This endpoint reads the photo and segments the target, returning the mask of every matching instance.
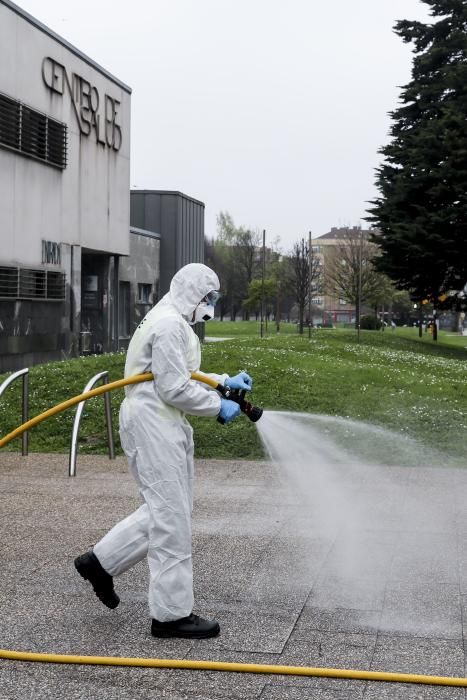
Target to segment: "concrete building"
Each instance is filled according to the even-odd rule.
[[[122,257],[120,261],[119,276],[118,321],[118,350],[126,350],[133,331],[153,305],[161,298],[160,287],[160,234],[131,226],[130,231],[130,257]]]
[[[193,262],[204,263],[204,203],[177,191],[147,190],[131,190],[131,203],[130,218],[132,226],[159,234],[161,238],[160,263],[160,294],[165,294],[168,290],[172,276],[183,265]]]
[[[93,325],[94,345],[106,351],[117,346],[117,306],[111,302],[118,294],[118,258],[129,254],[130,88],[10,1],[0,0],[0,371],[77,353],[81,333]]]
[[[326,260],[335,254],[339,247],[345,244],[345,240],[349,238],[356,238],[362,235],[366,241],[369,234],[369,230],[363,230],[358,227],[349,228],[345,227],[341,228],[333,227],[329,232],[313,240],[312,244],[314,253],[317,257],[322,267],[323,288],[320,293],[313,297],[312,302],[316,313],[321,313],[323,318],[327,318],[334,323],[355,323],[356,309],[355,305],[350,303],[346,300],[332,295],[326,292],[325,286],[326,272]],[[366,311],[366,307],[362,307],[362,313]]]
[[[130,257],[122,257],[120,261],[119,276],[118,322],[118,346],[120,350],[127,348],[130,338],[138,324],[147,312],[169,289],[171,279],[177,270],[185,264],[193,262],[204,262],[204,203],[177,191],[151,190],[131,190],[130,195]],[[196,331],[202,338],[204,324],[197,324]]]
[[[148,190],[139,190],[133,189],[131,193],[130,220],[133,232],[145,232],[147,236],[156,236],[160,237],[159,266],[160,274],[155,301],[169,291],[170,281],[177,270],[184,265],[193,262],[204,263],[204,203],[178,191]],[[144,309],[137,303],[133,317],[134,328],[139,322],[139,315]],[[194,330],[200,338],[204,339],[204,323],[195,324]],[[121,337],[120,345],[125,347],[125,341]],[[136,287],[133,291],[133,300],[137,292]]]
[[[118,79],[9,0],[0,1],[0,373],[43,362],[86,354],[126,349],[132,333],[146,312],[166,292],[175,271],[188,262],[204,262],[204,204],[179,192],[155,190],[132,191],[130,216],[130,125],[131,89]]]

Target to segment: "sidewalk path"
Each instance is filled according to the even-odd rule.
[[[72,654],[201,659],[291,665],[320,666],[456,676],[465,675],[464,621],[467,587],[467,470],[391,469],[391,481],[400,484],[395,493],[385,492],[380,483],[349,484],[349,488],[366,489],[375,514],[375,529],[358,533],[350,567],[346,568],[341,536],[318,537],[313,532],[310,515],[287,491],[273,465],[262,462],[198,461],[194,521],[195,611],[219,619],[222,632],[215,640],[158,640],[151,637],[146,601],[147,575],[145,562],[118,578],[115,583],[122,602],[114,612],[104,608],[73,568],[73,558],[94,544],[108,528],[138,505],[139,499],[123,458],[110,462],[106,456],[78,456],[77,478],[67,478],[67,456],[33,454],[27,457],[0,452],[0,590],[1,648]],[[78,700],[219,699],[274,700],[466,700],[464,689],[339,680],[208,672],[53,665],[0,661],[0,700]],[[394,502],[408,493],[421,495],[425,506],[415,519],[394,514]],[[409,498],[405,503],[408,515],[414,502]]]

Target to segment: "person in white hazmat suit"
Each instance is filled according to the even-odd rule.
[[[201,356],[199,340],[191,327],[194,323],[212,318],[220,282],[214,271],[202,264],[188,264],[177,272],[171,282],[169,293],[149,311],[137,328],[129,344],[125,367],[125,377],[152,371],[155,380],[128,386],[120,411],[120,431],[121,443],[145,504],[116,525],[88,552],[76,558],[75,566],[81,576],[91,583],[98,598],[109,608],[114,608],[120,603],[112,579],[147,557],[149,568],[149,607],[152,620],[151,633],[157,637],[203,638],[215,636],[220,632],[219,623],[193,615],[193,591],[191,518],[194,474],[192,429],[184,414],[211,417],[221,416],[228,423],[240,414],[239,404],[224,398],[204,384],[190,379],[192,371],[199,371]],[[232,378],[227,375],[211,375],[218,383],[241,389],[251,390],[252,380],[245,371]]]

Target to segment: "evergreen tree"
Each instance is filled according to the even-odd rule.
[[[449,290],[461,290],[467,281],[467,0],[421,0],[430,7],[433,23],[425,24],[420,22],[403,20],[396,23],[395,31],[405,43],[413,43],[414,58],[411,81],[402,88],[399,107],[392,113],[391,142],[380,150],[386,161],[377,170],[377,185],[381,196],[372,201],[368,219],[377,227],[373,239],[381,248],[382,254],[378,261],[378,268],[388,275],[401,287],[410,291],[413,298],[435,300]]]

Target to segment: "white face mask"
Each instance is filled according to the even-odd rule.
[[[211,291],[204,297],[198,305],[195,310],[192,318],[189,323],[192,325],[198,322],[204,322],[214,318],[214,308],[221,294],[217,291]]]
[[[214,306],[208,303],[203,301],[196,307],[193,318],[191,323],[204,322],[209,320],[214,317]]]

